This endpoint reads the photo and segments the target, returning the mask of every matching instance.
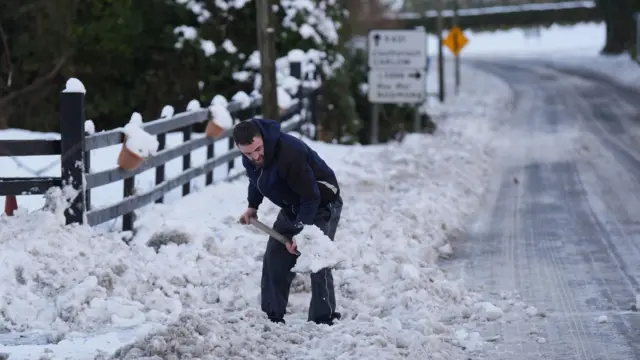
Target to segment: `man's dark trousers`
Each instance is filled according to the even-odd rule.
[[[270,236],[263,259],[261,290],[261,308],[271,320],[281,320],[286,312],[290,288],[295,275],[291,270],[296,262],[297,256],[289,253],[285,246]],[[311,283],[312,293],[308,316],[308,321],[323,322],[330,322],[334,314],[336,305],[333,278],[330,268],[325,268],[311,274]],[[339,196],[334,202],[319,207],[314,220],[314,225],[321,229],[333,242],[340,218],[343,204]],[[276,220],[273,225],[273,229],[290,239],[300,233],[300,229],[294,227],[284,210],[280,210]]]

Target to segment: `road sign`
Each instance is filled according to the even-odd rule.
[[[453,54],[457,56],[464,47],[469,41],[464,34],[460,28],[455,25],[449,32],[447,37],[444,39],[443,43],[450,49]]]
[[[426,98],[426,73],[424,69],[371,69],[368,74],[369,94],[369,101],[373,103],[400,103],[415,104],[423,102]]]
[[[374,29],[369,31],[368,38],[368,63],[370,68],[417,68],[422,69],[426,68],[427,46],[427,38],[425,30]]]

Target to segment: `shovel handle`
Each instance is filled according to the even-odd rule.
[[[283,244],[285,246],[293,242],[292,240],[287,238],[281,234],[265,224],[261,222],[256,218],[251,217],[249,221],[251,225],[256,227],[267,234]],[[300,252],[296,250],[296,255],[300,255]]]

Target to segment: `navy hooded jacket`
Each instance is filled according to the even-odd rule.
[[[264,144],[264,163],[262,167],[255,167],[251,161],[245,156],[241,157],[249,179],[248,194],[249,207],[257,209],[264,197],[283,209],[288,216],[295,219],[294,223],[299,227],[313,224],[319,206],[329,203],[336,199],[339,194],[339,186],[334,172],[317,153],[302,141],[291,135],[281,132],[280,124],[272,120],[256,118],[250,120],[259,126]]]

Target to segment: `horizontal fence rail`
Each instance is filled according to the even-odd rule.
[[[155,135],[159,145],[156,153],[144,159],[140,166],[132,170],[127,170],[117,167],[91,173],[91,151],[124,144],[124,129],[120,128],[93,134],[84,134],[85,121],[84,92],[64,90],[60,99],[60,140],[0,140],[0,156],[31,156],[54,155],[60,156],[61,177],[4,177],[0,178],[0,196],[45,194],[52,187],[71,186],[79,192],[65,212],[66,224],[87,222],[91,227],[122,216],[122,229],[126,231],[133,230],[134,211],[152,203],[162,203],[167,192],[182,186],[182,196],[189,194],[192,179],[205,175],[205,185],[211,185],[214,181],[213,170],[226,164],[226,176],[219,181],[229,181],[237,179],[244,175],[244,171],[233,171],[234,161],[242,155],[235,147],[232,137],[232,129],[227,129],[214,139],[206,136],[191,139],[193,125],[205,123],[211,120],[211,111],[207,108],[184,112],[141,124],[141,128],[150,135]],[[293,104],[280,112],[281,128],[283,132],[298,131],[306,122],[317,126],[317,111],[320,89],[305,88],[300,85],[293,97]],[[118,181],[123,181],[123,200],[97,209],[91,206],[90,190]],[[238,102],[230,102],[227,107],[235,124],[253,117],[261,112],[261,98],[255,98],[246,106]],[[135,177],[155,168],[155,186],[134,194]],[[165,178],[165,163],[182,157],[182,172],[169,179]],[[191,166],[191,151],[206,147],[206,160],[198,166]],[[183,143],[166,149],[166,134],[172,132],[181,132]],[[291,61],[291,75],[301,80],[301,65]],[[227,151],[220,155],[215,155],[215,144],[221,141],[227,141]]]
[[[52,187],[60,187],[62,182],[60,177],[4,177],[0,179],[0,196],[17,195],[38,195],[45,194],[48,189]],[[34,156],[59,155],[61,151],[61,140],[53,140],[31,139],[29,140],[0,140],[0,157],[23,156]]]
[[[25,156],[48,155],[59,155],[61,151],[61,147],[60,140],[51,140],[32,139],[28,140],[0,140],[0,156]]]
[[[90,225],[96,225],[113,219],[120,216],[128,216],[135,210],[151,203],[161,198],[168,192],[189,182],[197,177],[211,173],[215,168],[231,162],[240,157],[241,153],[232,146],[225,154],[216,157],[208,156],[206,162],[196,167],[191,167],[171,179],[158,182],[153,188],[134,195],[127,196],[120,202],[98,209],[87,211],[87,219]],[[190,140],[169,149],[160,150],[157,154],[146,159],[141,166],[133,170],[129,171],[118,168],[111,169],[86,175],[86,185],[87,189],[105,185],[116,181],[130,179],[139,174],[165,164],[167,162],[185,155],[195,150],[227,139],[231,140],[232,129],[227,129],[220,135],[213,139],[206,137]],[[297,130],[309,119],[302,119],[285,123],[303,110],[302,102],[298,102],[281,114],[280,119],[283,123],[282,130],[286,132]],[[233,179],[238,178],[240,174],[235,174]],[[123,225],[123,229],[128,231],[127,226]],[[315,93],[309,92],[312,97]],[[124,222],[130,221],[125,218]],[[229,167],[228,172],[233,168]]]
[[[60,177],[32,177],[30,178],[2,178],[2,182],[0,184],[0,196],[15,195],[38,195],[45,194],[48,189],[52,187],[60,187],[62,183]]]

